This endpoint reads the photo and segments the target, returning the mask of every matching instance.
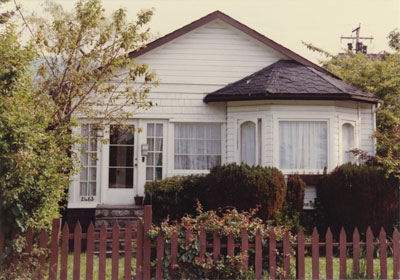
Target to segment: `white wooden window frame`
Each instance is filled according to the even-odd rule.
[[[334,122],[334,116],[330,115],[326,115],[317,113],[297,112],[289,117],[282,114],[274,114],[273,127],[273,165],[281,170],[285,174],[292,174],[296,173],[305,174],[323,174],[324,169],[281,169],[280,167],[279,146],[280,148],[279,131],[279,121],[322,121],[327,123],[327,171],[331,170],[334,165],[333,162],[334,157],[333,153],[335,149],[332,146],[334,142],[333,136],[335,132],[333,124]]]
[[[179,120],[171,120],[169,125],[168,142],[168,147],[169,153],[168,165],[170,166],[169,171],[167,176],[179,175],[202,174],[206,174],[210,172],[206,168],[205,170],[193,169],[175,169],[174,163],[175,149],[175,124],[215,124],[220,125],[221,129],[221,165],[225,164],[226,160],[225,161],[226,155],[226,127],[225,123],[221,122],[208,121],[204,120],[189,120],[185,121]]]
[[[345,163],[343,161],[343,142],[342,144],[343,133],[342,126],[347,123],[353,126],[354,140],[354,148],[356,149],[360,147],[360,136],[358,132],[359,132],[359,124],[356,117],[341,117],[339,121],[339,134],[338,132],[339,138],[339,163],[341,164]]]

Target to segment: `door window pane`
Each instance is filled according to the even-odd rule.
[[[134,126],[123,127],[115,125],[112,125],[110,129],[110,142],[109,165],[109,188],[134,188],[134,148],[135,150],[134,141]]]
[[[97,168],[97,144],[96,131],[92,124],[81,124],[81,135],[83,138],[83,143],[81,143],[81,160],[82,168],[80,174],[80,196],[96,196]]]
[[[162,178],[163,149],[163,124],[155,123],[148,123],[147,126],[147,143],[149,147],[149,151],[147,156],[146,165],[146,181],[161,180]]]

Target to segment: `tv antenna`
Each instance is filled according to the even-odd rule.
[[[361,40],[370,40],[370,44],[374,38],[372,36],[370,37],[361,37],[360,34],[361,24],[358,24],[360,25],[351,32],[354,33],[355,31],[355,36],[341,36],[341,43],[343,39],[348,40],[352,40],[352,42],[347,44],[348,48],[349,51],[353,50],[353,45],[355,39],[356,45],[355,52],[361,52],[365,54],[367,53],[367,46],[362,43]]]

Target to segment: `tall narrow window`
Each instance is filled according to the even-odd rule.
[[[221,125],[217,124],[175,124],[174,164],[174,169],[207,170],[217,165],[221,165]]]
[[[147,157],[146,168],[146,181],[161,180],[162,178],[163,149],[163,124],[158,124],[148,123],[147,126],[147,142],[149,149]]]
[[[280,168],[285,169],[322,169],[327,167],[327,156],[328,150],[327,145],[328,141],[327,134],[327,122],[321,121],[279,121],[279,152]]]
[[[351,123],[346,123],[342,125],[342,162],[345,163],[350,162],[355,159],[354,158],[351,152],[348,152],[351,150],[355,148],[354,143],[354,127]]]
[[[250,121],[246,121],[240,125],[241,153],[241,162],[250,165],[248,166],[252,166],[256,165],[256,152],[257,154],[256,145],[256,124]]]
[[[121,127],[116,125],[112,125],[110,131],[110,142],[109,165],[109,188],[133,188],[134,184],[134,144],[135,146],[134,137],[134,126],[130,126],[126,128]]]
[[[94,130],[92,125],[88,124],[82,124],[81,127],[81,134],[85,141],[81,145],[81,157],[82,169],[80,173],[80,196],[94,196],[96,195],[97,159],[97,147],[96,130]]]

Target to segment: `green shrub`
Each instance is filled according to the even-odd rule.
[[[285,198],[286,188],[283,174],[278,169],[270,167],[250,167],[244,164],[240,165],[234,163],[215,167],[211,169],[209,174],[204,178],[204,182],[202,195],[204,195],[200,200],[206,209],[211,209],[215,210],[221,208],[232,206],[241,211],[247,211],[253,208],[259,207],[258,216],[264,220],[268,220],[272,218],[274,213],[282,207]]]
[[[286,194],[285,203],[290,204],[294,211],[295,210],[299,212],[303,211],[304,204],[304,200],[306,184],[297,173],[288,177],[287,186],[287,190]]]
[[[200,192],[202,191],[200,181],[201,183],[204,177],[203,175],[192,175],[188,176],[176,176],[159,181],[148,182],[145,186],[145,204],[153,204],[153,221],[158,224],[169,216],[171,220],[174,220],[183,217],[184,214],[195,214],[197,201]]]
[[[356,226],[360,232],[365,232],[370,225],[376,237],[379,232],[380,228],[384,227],[387,232],[391,233],[397,217],[398,201],[398,181],[393,177],[386,178],[384,170],[376,166],[360,165],[349,163],[338,167],[331,173],[324,176],[317,187],[318,210],[325,219],[327,223],[335,234],[339,233],[342,225],[350,236]]]
[[[160,227],[153,226],[149,232],[150,237],[155,241],[161,229],[167,243],[171,243],[172,232],[176,232],[178,237],[178,263],[173,272],[175,275],[175,279],[255,279],[255,247],[249,248],[248,259],[248,270],[243,269],[243,263],[247,258],[236,249],[233,257],[226,256],[226,248],[222,248],[220,258],[216,261],[213,259],[212,248],[206,250],[204,262],[199,258],[200,248],[200,233],[203,228],[206,234],[206,240],[208,244],[212,244],[214,231],[219,236],[222,244],[226,244],[227,236],[232,234],[236,243],[240,244],[241,240],[241,232],[245,229],[248,233],[249,242],[254,244],[256,232],[259,231],[262,239],[262,244],[266,244],[271,231],[272,231],[272,225],[263,221],[255,216],[256,211],[246,212],[238,212],[236,209],[228,210],[222,215],[217,215],[216,211],[203,211],[199,205],[197,214],[193,217],[185,216],[177,223],[169,223],[168,220],[163,222]],[[166,246],[163,261],[163,277],[166,279],[171,279],[171,272],[170,268],[171,260],[171,254],[170,247]],[[277,242],[282,242],[284,236],[287,232],[291,242],[295,242],[295,238],[287,227],[278,226],[274,226],[273,230],[275,234]],[[263,247],[263,268],[268,270],[269,262],[269,257],[268,248]],[[282,246],[276,249],[276,256],[277,266],[281,267],[283,260]],[[288,278],[288,276],[278,269],[277,273],[277,277]],[[186,235],[189,230],[191,233],[188,245],[186,241]],[[290,254],[294,253],[293,247]]]

